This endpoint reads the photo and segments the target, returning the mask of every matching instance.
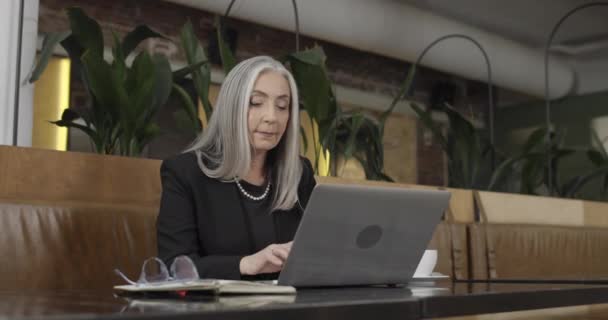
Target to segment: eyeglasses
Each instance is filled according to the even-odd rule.
[[[136,282],[130,279],[118,269],[114,269],[115,273],[127,282],[132,285],[157,284],[171,282],[183,282],[187,281],[198,280],[199,276],[195,265],[191,259],[188,256],[182,255],[174,259],[169,269],[167,267],[163,261],[157,257],[151,257],[144,261],[139,278]]]

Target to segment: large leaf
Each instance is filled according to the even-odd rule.
[[[183,109],[180,109],[176,112],[174,112],[174,117],[178,123],[178,126],[184,130],[192,133],[199,133],[202,129],[202,125],[200,120],[198,117],[197,108],[188,94],[183,88],[178,85],[174,83],[173,86],[173,91],[176,96],[182,100]]]
[[[600,177],[605,176],[608,172],[608,165],[601,167],[597,168],[590,172],[584,175],[575,177],[565,184],[561,191],[561,196],[571,198],[575,197],[578,192],[588,183],[593,180]]]
[[[147,51],[142,51],[136,56],[128,73],[125,82],[125,87],[128,92],[132,92],[136,90],[139,84],[147,79],[153,78],[154,74],[154,64],[151,56]]]
[[[500,191],[497,190],[500,183],[506,179],[509,175],[513,174],[514,166],[515,164],[523,159],[523,156],[516,156],[518,157],[509,158],[500,163],[493,172],[489,183],[487,187],[488,190],[493,190]]]
[[[131,52],[136,49],[139,44],[143,41],[150,38],[160,38],[167,39],[165,36],[151,29],[145,25],[138,25],[135,29],[128,33],[124,38],[122,42],[121,48],[123,53],[125,57],[128,57]]]
[[[209,61],[199,61],[198,63],[192,64],[179,69],[175,71],[173,71],[173,76],[174,82],[181,81],[201,67],[206,65],[208,66]]]
[[[143,51],[137,55],[129,72],[124,86],[129,94],[129,117],[130,121],[136,121],[136,119],[143,119],[146,109],[151,108],[155,87],[156,78],[155,77],[156,67],[150,55],[147,52]]]
[[[192,68],[192,78],[195,89],[203,105],[203,106],[208,121],[212,113],[212,107],[209,100],[209,88],[211,81],[211,75],[209,66],[206,62],[208,61],[203,48],[195,33],[192,25],[190,21],[188,21],[181,30],[180,35],[181,43],[185,53],[187,61],[191,65],[202,64],[196,68]]]
[[[194,122],[184,109],[179,109],[173,112],[173,117],[179,131],[184,133],[191,134],[200,132],[201,128],[200,120],[196,119]]]
[[[393,181],[389,177],[384,174],[384,148],[383,137],[380,131],[380,124],[374,119],[365,116],[363,122],[361,131],[363,136],[359,138],[362,145],[361,149],[365,150],[367,165],[372,174],[368,179],[381,180]]]
[[[461,181],[456,185],[451,185],[455,187],[474,188],[477,175],[477,171],[480,165],[481,155],[481,146],[479,134],[473,125],[457,111],[447,105],[444,110],[448,116],[450,124],[450,129],[452,137],[451,142],[448,146],[448,154],[455,166],[460,168],[455,168],[461,175]]]
[[[62,46],[66,51],[71,61],[72,65],[80,66],[80,60],[85,51],[85,50],[79,41],[73,33],[60,42]]]
[[[103,57],[104,46],[103,35],[100,25],[94,20],[87,16],[82,9],[76,7],[72,7],[67,9],[68,16],[72,33],[85,51],[88,51],[90,55],[95,55],[99,57]]]
[[[61,120],[59,121],[70,122],[71,122],[81,118],[80,114],[74,110],[69,108],[66,108],[62,113]]]
[[[46,35],[43,41],[42,47],[37,63],[34,65],[29,78],[29,82],[32,83],[39,79],[40,76],[47,66],[56,46],[61,42],[71,35],[71,31],[67,31],[63,32],[55,33],[50,33]]]
[[[217,35],[218,43],[218,47],[220,52],[220,56],[222,61],[222,66],[226,75],[237,65],[236,60],[233,54],[224,39],[223,22],[221,17],[217,16],[215,20],[215,24]]]
[[[112,62],[112,67],[117,74],[119,79],[123,82],[126,77],[127,71],[127,67],[125,59],[125,55],[122,49],[118,35],[114,32],[112,32],[113,40],[114,40],[113,55],[114,58]]]
[[[362,165],[367,179],[372,180],[382,180],[393,181],[383,171],[383,147],[382,138],[380,134],[379,124],[377,120],[360,111],[343,113],[338,111],[335,123],[330,126],[329,135],[334,137],[332,144],[327,144],[332,155],[335,158],[342,154],[344,161],[347,161],[353,157]],[[332,172],[336,172],[336,168],[332,168]]]
[[[155,123],[149,121],[143,129],[138,131],[137,135],[136,140],[132,149],[132,154],[136,155],[142,153],[144,148],[150,141],[158,136],[161,132],[161,128]]]
[[[604,142],[599,136],[596,130],[592,130],[592,136],[591,134],[592,140],[592,146],[601,153],[604,159],[608,159],[608,152],[604,146]]]
[[[133,102],[131,118],[134,122],[133,127],[136,133],[144,128],[149,121],[153,121],[152,117],[150,117],[156,113],[157,106],[155,101],[156,97],[155,87],[158,80],[152,77],[139,85],[133,97]]]
[[[441,126],[432,119],[432,112],[430,109],[424,110],[419,106],[415,103],[411,103],[410,105],[412,109],[417,115],[422,123],[426,127],[432,132],[434,137],[438,140],[443,149],[447,151],[447,147],[448,143],[446,138],[442,131]]]
[[[544,178],[543,178],[546,161],[546,154],[542,152],[531,154],[528,155],[528,160],[523,164],[521,179],[522,177],[520,192],[526,194],[536,194],[536,190],[543,182]]]
[[[547,133],[547,129],[543,127],[544,128],[539,128],[533,131],[528,138],[525,143],[522,152],[524,154],[534,151],[539,151],[539,148],[546,148],[545,144]]]
[[[152,57],[154,65],[154,90],[152,96],[152,102],[148,108],[145,111],[143,118],[139,117],[138,129],[153,121],[154,116],[157,114],[161,107],[165,105],[173,89],[173,80],[171,68],[168,60],[164,56],[157,54]]]
[[[551,153],[551,158],[552,164],[551,168],[552,170],[551,175],[552,173],[552,189],[558,192],[556,193],[561,196],[561,190],[559,186],[561,185],[561,179],[559,167],[560,167],[560,163],[562,159],[576,153],[578,151],[571,149],[562,148],[560,149],[554,148]],[[548,187],[548,181],[547,184]]]
[[[597,150],[589,150],[586,152],[589,160],[596,166],[602,166],[608,164],[608,158],[604,157],[603,153]]]
[[[346,142],[344,153],[345,161],[347,161],[352,156],[355,151],[355,145],[358,134],[364,119],[364,115],[360,112],[356,112],[350,119],[350,123],[348,124],[349,130],[349,134],[348,139]]]
[[[337,107],[335,98],[326,69],[325,64],[326,57],[321,47],[315,47],[312,49],[294,53],[288,56],[288,60],[297,85],[298,85],[300,98],[305,109],[312,119],[316,121],[319,126],[320,141],[323,141],[330,126],[337,115]]]
[[[102,146],[102,141],[99,136],[94,130],[87,126],[86,126],[73,122],[81,117],[77,112],[73,110],[68,108],[63,111],[61,119],[57,121],[49,121],[57,126],[64,127],[69,127],[77,129],[82,131],[94,142],[95,146],[97,152],[101,153],[103,149]]]
[[[501,191],[500,184],[510,177],[513,177],[516,172],[516,166],[527,161],[535,161],[539,163],[546,160],[546,155],[542,152],[530,152],[528,153],[519,154],[510,158],[504,159],[494,170],[487,188],[489,190]],[[539,179],[539,177],[535,177],[535,179]]]
[[[131,121],[128,110],[129,106],[129,99],[123,83],[109,64],[99,57],[87,51],[82,58],[83,67],[85,72],[89,87],[98,108],[111,117],[110,121],[117,125],[119,121],[123,125],[123,129],[129,132],[133,130]]]
[[[306,153],[308,149],[308,139],[306,135],[306,132],[303,126],[300,126],[300,135],[302,139],[303,148],[304,153]]]

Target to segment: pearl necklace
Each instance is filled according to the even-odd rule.
[[[235,178],[235,181],[238,187],[242,194],[251,200],[255,201],[259,201],[264,199],[268,196],[271,184],[269,180],[266,187],[266,188],[263,194],[257,197],[250,194],[243,188],[238,179],[239,178]]]

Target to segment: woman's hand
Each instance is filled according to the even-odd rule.
[[[281,271],[283,266],[289,255],[292,243],[292,242],[281,244],[272,244],[252,255],[243,257],[240,262],[240,273],[243,275],[255,275],[265,273],[272,273]]]

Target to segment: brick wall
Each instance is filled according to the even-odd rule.
[[[111,39],[110,29],[121,35],[139,24],[146,24],[150,26],[173,39],[177,39],[180,28],[187,19],[191,20],[200,39],[205,45],[213,31],[213,15],[207,12],[162,1],[138,0],[40,0],[39,32],[59,31],[68,29],[68,22],[63,9],[70,6],[80,6],[92,17],[102,24],[106,41]],[[301,46],[306,48],[318,43],[323,47],[328,57],[327,63],[330,76],[335,83],[369,92],[392,96],[397,93],[409,67],[409,63],[386,57],[307,37],[301,37]],[[238,32],[238,38],[236,55],[239,60],[252,56],[262,54],[278,56],[295,50],[294,35],[291,33],[239,20],[231,19],[227,25]],[[484,84],[460,78],[425,68],[420,68],[417,74],[414,93],[415,99],[423,103],[428,103],[433,86],[439,82],[448,82],[455,85],[455,106],[464,110],[473,110],[482,120],[485,113],[485,102],[487,98],[487,90]],[[441,185],[445,183],[445,162],[440,147],[431,139],[425,138],[424,130],[418,123],[417,146],[417,171],[418,183],[422,184]],[[176,46],[164,43],[170,53],[179,56]],[[82,99],[82,93],[74,92],[73,99]],[[82,90],[81,86],[75,85],[74,90]]]

